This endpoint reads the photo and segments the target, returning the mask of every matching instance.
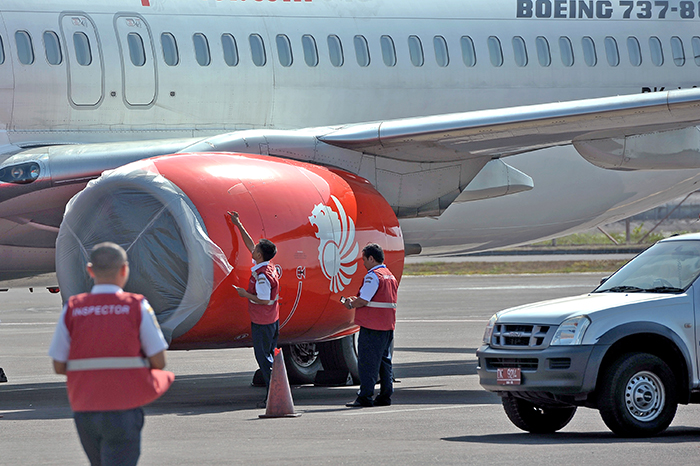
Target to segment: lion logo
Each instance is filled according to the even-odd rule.
[[[337,211],[332,210],[330,206],[319,204],[315,205],[309,218],[310,223],[318,229],[316,236],[320,240],[319,251],[319,260],[323,273],[330,281],[330,290],[334,293],[341,291],[350,283],[351,277],[357,269],[356,259],[360,248],[355,240],[355,228],[354,221],[346,215],[345,210],[340,202],[336,197],[331,195]]]

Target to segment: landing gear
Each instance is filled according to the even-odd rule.
[[[348,374],[352,377],[352,381],[355,385],[360,383],[357,361],[357,341],[358,333],[335,340],[324,342],[319,344],[319,350],[322,363],[325,371],[335,372],[346,379]]]
[[[302,343],[282,346],[285,366],[290,384],[300,385],[303,384],[310,384],[314,383],[316,374],[322,367],[321,359],[319,356],[318,344],[314,343]]]

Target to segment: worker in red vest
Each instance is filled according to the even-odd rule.
[[[275,266],[270,262],[277,252],[276,246],[269,239],[262,239],[256,244],[243,226],[237,212],[228,212],[232,222],[238,229],[247,248],[251,252],[254,265],[251,269],[251,275],[247,289],[234,286],[239,296],[249,300],[248,309],[251,320],[251,335],[253,343],[254,353],[260,369],[268,391],[270,382],[275,350],[277,346],[279,335],[279,310],[278,297],[279,279]],[[267,391],[265,399],[257,404],[257,408],[265,408],[267,400]]]
[[[64,306],[49,351],[56,373],[67,375],[67,390],[80,440],[91,465],[136,465],[140,454],[141,431],[144,423],[144,413],[141,407],[162,395],[173,383],[174,373],[162,371],[166,364],[165,353],[168,345],[161,331],[152,308],[142,295],[127,293],[122,290],[128,279],[129,267],[125,250],[113,243],[101,243],[92,248],[87,269],[94,282],[91,292],[72,296]]]
[[[356,400],[346,405],[354,408],[391,405],[391,397],[393,393],[392,356],[392,345],[396,319],[398,281],[384,264],[384,252],[378,244],[372,243],[364,247],[362,253],[363,264],[368,271],[357,297],[341,298],[341,302],[349,309],[355,309],[354,323],[360,326],[358,345],[358,368],[360,379],[360,387]],[[379,377],[380,391],[377,398],[373,400],[375,383]]]

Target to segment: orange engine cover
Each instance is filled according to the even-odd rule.
[[[238,211],[242,222],[255,241],[268,237],[279,249],[273,261],[280,274],[280,343],[321,341],[353,333],[353,313],[338,303],[341,296],[355,296],[366,273],[361,260],[361,247],[374,241],[385,250],[385,263],[400,281],[403,268],[403,240],[398,221],[389,205],[367,180],[343,171],[269,157],[240,154],[214,154],[206,153],[163,156],[126,165],[93,181],[68,204],[57,242],[57,274],[63,298],[90,290],[91,282],[84,270],[87,250],[101,241],[115,241],[127,250],[132,271],[126,290],[141,293],[150,300],[172,349],[250,346],[250,321],[247,311],[248,300],[238,297],[233,285],[247,287],[253,260],[240,235],[228,218],[227,210]]]

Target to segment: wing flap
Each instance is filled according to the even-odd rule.
[[[402,119],[344,126],[319,137],[320,141],[340,147],[373,155],[414,162],[448,162],[488,156],[496,158],[549,147],[569,144],[587,134],[603,131],[621,136],[642,134],[663,130],[686,128],[700,123],[700,88],[563,102]]]

